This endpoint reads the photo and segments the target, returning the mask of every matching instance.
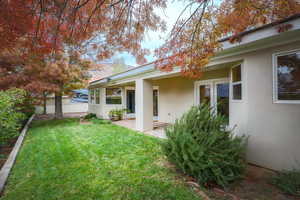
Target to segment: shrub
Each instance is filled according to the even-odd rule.
[[[18,89],[9,89],[11,90],[4,91],[0,91],[0,145],[4,144],[10,139],[17,136],[22,125],[22,121],[26,118],[25,114],[21,112],[22,110],[22,106],[21,106],[25,99],[26,93],[24,90]]]
[[[166,134],[168,138],[163,144],[163,149],[170,162],[174,163],[177,167],[185,173],[197,179],[198,183],[204,186],[208,186],[211,184],[217,184],[223,187],[227,186],[229,183],[242,177],[246,166],[245,158],[246,144],[246,138],[243,136],[235,136],[229,131],[224,130],[227,124],[224,116],[216,115],[211,114],[211,109],[207,106],[198,106],[193,107],[172,125],[166,128]]]
[[[90,113],[86,115],[85,114],[84,119],[88,120],[93,119],[97,119],[97,118],[96,114],[92,113]]]
[[[284,192],[288,194],[299,196],[300,196],[300,170],[293,170],[291,171],[285,171],[279,172],[276,176],[272,177],[271,183],[278,187],[280,189]]]
[[[127,110],[128,109],[113,109],[109,111],[109,116],[111,120],[120,120],[122,119],[124,114]]]

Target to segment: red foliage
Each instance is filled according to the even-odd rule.
[[[208,64],[211,57],[213,57],[221,48],[219,40],[224,37],[231,36],[230,42],[238,42],[242,40],[242,36],[238,33],[269,23],[285,18],[300,12],[300,4],[295,0],[223,0],[220,6],[214,5],[213,0],[193,0],[193,4],[189,4],[186,9],[192,8],[196,10],[191,17],[187,19],[179,19],[175,25],[166,43],[156,50],[156,54],[159,59],[156,63],[157,67],[164,71],[171,71],[176,66],[181,67],[182,75],[192,77],[199,77],[202,73],[202,68]],[[285,31],[291,28],[290,24],[277,27],[279,32]]]
[[[152,10],[156,7],[166,7],[166,0],[148,1],[140,1],[132,0],[128,1],[78,0],[0,0],[0,85],[0,89],[5,89],[11,87],[21,87],[39,94],[44,91],[57,92],[61,92],[73,88],[78,87],[84,82],[82,76],[87,68],[82,66],[84,60],[80,59],[80,55],[88,51],[101,59],[109,58],[117,51],[127,51],[136,56],[139,62],[145,62],[145,57],[149,52],[141,47],[140,43],[146,30],[163,30],[165,25],[162,21]],[[77,57],[74,65],[74,56]]]

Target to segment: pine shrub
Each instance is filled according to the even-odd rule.
[[[230,183],[242,177],[246,166],[245,158],[246,144],[246,138],[243,136],[234,136],[231,131],[224,130],[227,124],[225,117],[220,115],[213,115],[210,108],[204,105],[193,107],[172,125],[166,129],[166,134],[168,138],[163,144],[163,149],[170,162],[174,163],[177,167],[185,173],[197,179],[198,183],[204,186],[209,186],[212,184],[216,184],[225,187]]]

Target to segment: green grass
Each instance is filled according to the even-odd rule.
[[[62,120],[42,121],[35,122],[29,131],[9,179],[4,195],[0,200],[26,200],[30,199],[41,200],[75,200],[79,199],[86,200],[96,199],[103,200],[115,200],[119,199],[138,200],[148,200],[172,199],[181,200],[186,199],[191,200],[196,199],[200,199],[193,190],[187,187],[181,179],[177,177],[176,173],[164,166],[165,159],[160,148],[160,140],[152,137],[143,135],[133,131],[111,124],[79,124],[77,119],[66,119]]]

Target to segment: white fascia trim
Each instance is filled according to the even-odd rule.
[[[259,30],[252,33],[250,33],[242,37],[242,41],[238,43],[232,43],[228,40],[222,42],[223,48],[223,50],[243,45],[267,38],[278,35],[282,34],[283,33],[279,33],[277,29],[278,26],[272,26],[272,27]],[[294,31],[300,29],[300,18],[295,19],[284,23],[279,24],[282,25],[291,24],[292,26],[292,28],[285,32],[289,32]]]

